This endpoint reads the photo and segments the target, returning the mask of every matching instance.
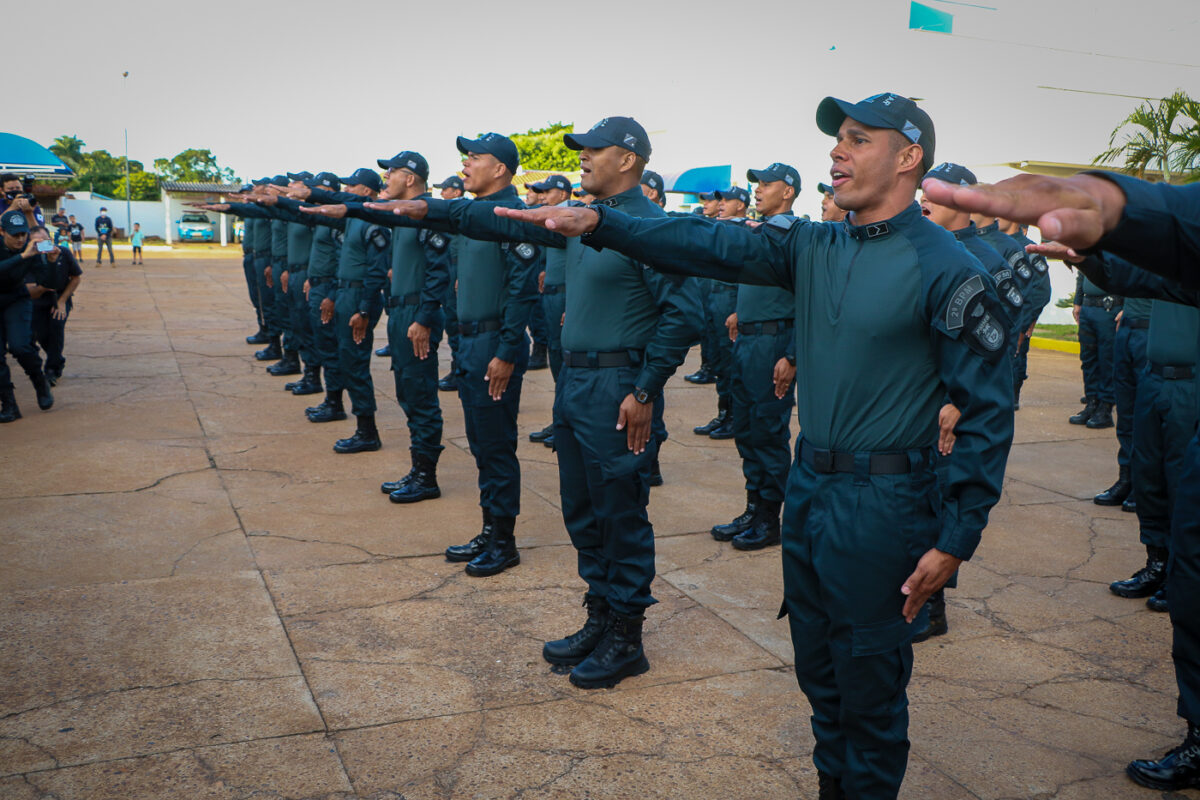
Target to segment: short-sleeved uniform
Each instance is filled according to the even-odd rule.
[[[740,282],[778,286],[793,292],[801,437],[788,479],[783,522],[784,609],[791,623],[797,678],[812,707],[816,767],[838,778],[850,797],[895,797],[902,780],[908,755],[906,687],[912,666],[911,636],[926,621],[904,622],[900,587],[930,547],[964,559],[972,555],[1000,490],[1012,431],[1012,387],[1006,314],[977,261],[946,232],[923,217],[915,203],[892,219],[865,225],[799,222],[766,224],[754,230],[697,219],[643,220],[604,210],[589,243],[617,249],[658,268]],[[947,396],[963,413],[944,489],[935,476],[933,455],[939,407]]]

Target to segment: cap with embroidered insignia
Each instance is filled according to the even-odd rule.
[[[911,142],[922,146],[923,152],[922,166],[928,171],[934,163],[935,136],[934,125],[928,114],[909,98],[893,93],[880,93],[867,98],[857,103],[852,103],[832,97],[825,97],[819,105],[816,114],[817,127],[824,133],[831,136],[836,136],[844,120],[848,117],[871,127],[897,130]]]
[[[515,173],[519,165],[519,155],[515,144],[507,137],[494,132],[489,132],[474,140],[459,136],[456,141],[458,150],[465,155],[473,153],[491,155],[507,167],[511,172]]]
[[[779,181],[783,181],[788,185],[794,187],[798,193],[801,187],[801,181],[798,171],[792,166],[778,162],[776,162],[763,169],[750,169],[747,173],[747,179],[752,182],[766,183]]]
[[[647,133],[641,124],[629,117],[605,117],[584,134],[570,133],[563,135],[563,142],[569,148],[575,150],[587,148],[601,149],[612,146],[617,146],[629,150],[646,161],[650,160],[651,146]]]
[[[427,180],[429,175],[429,169],[427,161],[422,155],[414,151],[402,151],[390,159],[380,159],[376,161],[381,169],[406,169],[414,173],[423,180]]]

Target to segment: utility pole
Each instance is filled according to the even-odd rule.
[[[131,210],[130,171],[129,167],[128,146],[128,132],[127,123],[124,129],[125,180],[127,213],[126,236],[131,236],[132,229]],[[123,101],[127,114],[129,108],[127,90],[127,80],[129,73],[128,71],[123,71]]]

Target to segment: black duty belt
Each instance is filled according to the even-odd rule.
[[[574,368],[614,368],[640,365],[643,361],[644,355],[642,350],[633,349],[628,350],[609,352],[583,351],[581,352],[563,351],[562,365]]]
[[[362,280],[341,280],[337,282],[339,288],[362,288],[364,284]]]
[[[1082,299],[1081,305],[1085,307],[1099,307],[1103,308],[1107,311],[1123,307],[1123,299],[1112,295],[1108,295],[1100,297],[1096,296],[1084,295]]]
[[[1195,378],[1196,371],[1194,366],[1178,366],[1164,365],[1151,361],[1149,365],[1150,372],[1163,378],[1169,380],[1185,380]]]
[[[467,336],[471,336],[487,332],[500,330],[502,326],[501,320],[492,319],[490,320],[484,320],[460,323],[458,327],[461,335]]]
[[[565,284],[544,284],[542,292],[543,295],[555,295],[565,291]]]
[[[737,328],[739,334],[754,335],[773,335],[793,328],[793,320],[771,320],[773,321],[738,323]]]
[[[420,292],[413,292],[400,297],[392,296],[387,299],[387,306],[391,308],[402,306],[414,306],[418,304],[420,299]]]
[[[856,461],[860,455],[869,457],[869,474],[906,474],[911,472],[913,460],[908,452],[882,452],[860,453],[832,451],[817,448],[803,440],[800,450],[800,459],[819,473],[856,473]],[[921,463],[930,463],[932,456],[925,450],[921,450],[917,460]]]
[[[310,276],[308,280],[310,287],[318,287],[327,282],[336,283],[334,279],[330,277],[317,276],[315,277]]]
[[[712,285],[712,291],[736,293],[737,289],[737,284],[729,284],[727,283],[714,281]]]
[[[1149,329],[1149,319],[1122,319],[1121,324],[1120,322],[1121,327],[1126,327],[1130,329]]]
[[[290,264],[287,268],[289,272],[306,272],[308,268],[308,262],[304,262],[302,263]]]

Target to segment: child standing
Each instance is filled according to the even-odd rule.
[[[143,235],[140,230],[140,223],[134,223],[134,227],[131,236],[131,242],[133,253],[133,265],[144,264],[142,252]]]

